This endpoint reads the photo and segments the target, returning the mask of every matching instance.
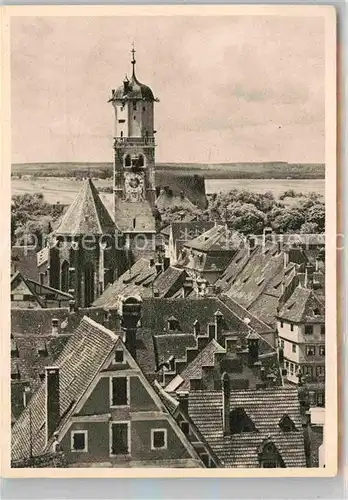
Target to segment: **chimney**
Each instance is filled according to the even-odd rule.
[[[223,435],[230,435],[230,424],[229,420],[230,410],[230,394],[231,392],[230,379],[227,373],[225,371],[222,376],[222,405],[223,427]]]
[[[273,240],[273,231],[271,227],[265,227],[263,231],[263,248],[265,251],[266,242],[268,241],[272,242]]]
[[[51,330],[52,335],[58,335],[59,333],[60,328],[59,324],[59,320],[55,318],[53,318],[52,321],[52,332]]]
[[[166,257],[164,257],[163,260],[163,267],[164,271],[170,267],[170,258]]]
[[[173,372],[177,371],[175,369],[175,356],[171,355],[168,360],[169,370],[169,371]]]
[[[248,353],[248,362],[250,366],[254,365],[259,359],[259,339],[258,335],[254,332],[250,332],[247,337]]]
[[[216,335],[216,327],[215,323],[209,323],[207,326],[208,335],[209,339],[210,340],[214,339]]]
[[[307,265],[305,271],[305,285],[304,283],[305,288],[309,289],[313,289],[314,267],[310,265]]]
[[[53,367],[45,367],[46,400],[46,444],[52,435],[58,426],[60,419],[60,404],[59,371],[59,367],[51,366]]]
[[[288,247],[283,249],[284,263],[284,269],[288,266],[290,259],[290,254],[289,249]]]
[[[188,394],[184,393],[180,393],[182,394],[178,394],[179,403],[180,407],[184,412],[187,416],[188,414]]]
[[[76,305],[74,300],[70,300],[69,303],[69,313],[74,313],[76,309]]]
[[[284,242],[284,238],[282,233],[281,232],[278,236],[278,240],[277,244],[278,248],[278,253],[281,253],[283,250]]]
[[[196,319],[193,324],[194,335],[196,336],[200,335],[200,324],[198,320],[199,319]]]
[[[251,236],[250,235],[247,239],[247,244],[248,256],[250,257],[251,254],[256,245],[256,242],[255,237]]]
[[[163,266],[161,262],[156,262],[155,266],[156,268],[156,273],[159,274],[161,274],[159,273],[163,270]]]
[[[129,298],[124,300],[122,304],[122,328],[125,333],[125,344],[132,357],[136,360],[136,338],[137,326],[141,316],[141,298],[140,300],[134,297]]]
[[[223,323],[224,317],[220,310],[218,310],[214,313],[215,323],[215,330],[216,334],[215,338],[219,343],[220,339],[223,329]]]
[[[184,194],[184,192],[183,191],[180,191],[180,197],[182,201],[185,197]]]

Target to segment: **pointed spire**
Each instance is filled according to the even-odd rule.
[[[135,54],[136,50],[135,52],[134,41],[132,44],[132,49],[131,51],[132,55],[132,59],[131,63],[133,67],[132,71],[132,75],[135,79],[135,66],[136,62],[135,58]]]
[[[84,182],[82,187],[74,201],[68,209],[55,233],[63,235],[98,235],[112,233],[117,229],[112,219],[100,198],[99,194],[92,181],[91,178],[87,178]]]

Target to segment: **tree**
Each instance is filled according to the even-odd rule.
[[[300,233],[308,234],[312,234],[319,233],[318,226],[316,223],[310,222],[306,222],[301,226],[300,231]]]
[[[227,215],[226,220],[228,220],[231,228],[244,234],[258,234],[262,233],[263,229],[267,224],[267,216],[262,211],[257,209],[253,204],[249,204],[239,202],[235,203],[232,203],[228,206],[227,211]]]

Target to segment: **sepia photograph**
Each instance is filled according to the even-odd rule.
[[[105,13],[78,7],[71,16],[67,6],[59,11],[12,11],[8,24],[9,54],[9,208],[3,204],[2,212],[10,211],[10,264],[3,263],[9,276],[8,306],[3,314],[10,317],[7,335],[9,403],[9,469],[28,478],[38,468],[77,477],[80,471],[93,476],[103,469],[105,477],[152,469],[165,476],[170,469],[179,475],[209,477],[209,469],[225,470],[225,475],[297,475],[326,475],[335,470],[337,449],[336,328],[335,53],[335,11],[329,7],[248,9],[210,7],[204,16],[193,7],[184,9],[125,7]]]

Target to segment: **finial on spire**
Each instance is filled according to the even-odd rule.
[[[131,63],[133,66],[133,76],[135,76],[135,66],[136,62],[135,58],[135,54],[136,50],[135,52],[134,42],[132,42],[132,49],[131,51],[132,55],[132,59]]]

